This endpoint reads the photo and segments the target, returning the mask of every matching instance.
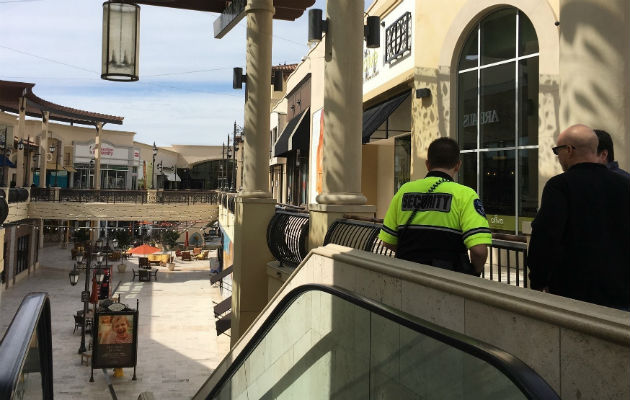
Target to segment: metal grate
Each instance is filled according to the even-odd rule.
[[[329,227],[324,240],[324,245],[331,243],[362,250],[391,257],[395,257],[395,252],[385,247],[382,241],[378,240],[378,235],[382,227],[382,220],[370,219],[362,220],[354,218],[345,218],[337,220]]]
[[[304,258],[307,254],[307,245],[309,226],[309,214],[306,212],[299,212],[277,209],[268,226],[267,233],[267,243],[270,251],[275,258],[279,261],[281,266],[285,266],[296,267]]]
[[[398,61],[402,57],[411,53],[412,31],[412,25],[411,12],[407,12],[386,29],[386,47],[385,62],[392,64]]]

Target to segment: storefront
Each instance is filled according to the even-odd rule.
[[[118,147],[105,142],[101,144],[101,189],[136,189],[139,166],[141,165],[140,154],[138,150],[131,147]],[[93,156],[94,152],[94,142],[88,143],[74,143],[74,169],[76,169],[73,179],[73,186],[76,188],[94,188],[94,173],[95,169]]]

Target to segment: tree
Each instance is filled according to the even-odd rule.
[[[164,232],[163,230],[161,241],[163,245],[168,247],[171,251],[177,244],[177,240],[179,239],[180,233],[174,230],[165,230]]]

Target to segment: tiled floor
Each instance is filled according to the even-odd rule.
[[[112,288],[118,287],[122,302],[134,307],[139,299],[139,335],[137,381],[132,381],[133,369],[124,369],[124,377],[114,378],[111,370],[107,370],[119,400],[136,399],[141,392],[152,391],[157,399],[190,399],[229,350],[229,339],[226,335],[216,336],[212,309],[213,301],[220,301],[227,293],[220,294],[218,287],[209,286],[209,261],[177,262],[175,272],[159,266],[158,281],[145,282],[132,281],[131,267],[137,264],[137,258],[127,261],[128,266],[126,273],[118,273],[114,267]],[[74,327],[73,314],[82,307],[80,296],[84,281],[82,276],[77,286],[70,286],[68,276],[73,264],[69,250],[52,246],[41,249],[39,258],[42,266],[35,274],[0,293],[0,332],[3,336],[23,297],[30,292],[47,291],[51,299],[53,342],[54,385],[55,399],[111,399],[103,370],[94,370],[94,383],[89,382],[90,368],[80,364],[80,357],[77,353],[80,342],[80,332],[72,333]]]

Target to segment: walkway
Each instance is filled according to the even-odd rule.
[[[120,282],[118,290],[122,301],[134,309],[139,298],[139,336],[137,380],[132,382],[133,369],[124,369],[124,377],[114,378],[111,370],[107,370],[119,399],[136,399],[142,391],[152,391],[157,399],[188,399],[193,395],[229,350],[229,339],[226,335],[216,336],[212,311],[212,301],[219,301],[222,297],[217,287],[209,286],[209,261],[178,262],[174,272],[159,266],[158,282],[132,282],[131,266],[137,263],[137,258],[127,261],[128,267],[126,273],[118,273],[114,267],[112,288]],[[82,307],[80,296],[84,283],[82,275],[78,285],[71,287],[67,276],[73,265],[69,249],[46,247],[40,253],[41,268],[31,277],[18,282],[16,286],[2,292],[0,296],[0,335],[3,335],[23,297],[29,292],[47,291],[51,299],[53,340],[54,388],[56,399],[111,399],[102,370],[94,370],[95,383],[89,383],[90,368],[80,364],[80,357],[77,353],[80,342],[80,332],[72,333],[74,327],[73,314]]]

